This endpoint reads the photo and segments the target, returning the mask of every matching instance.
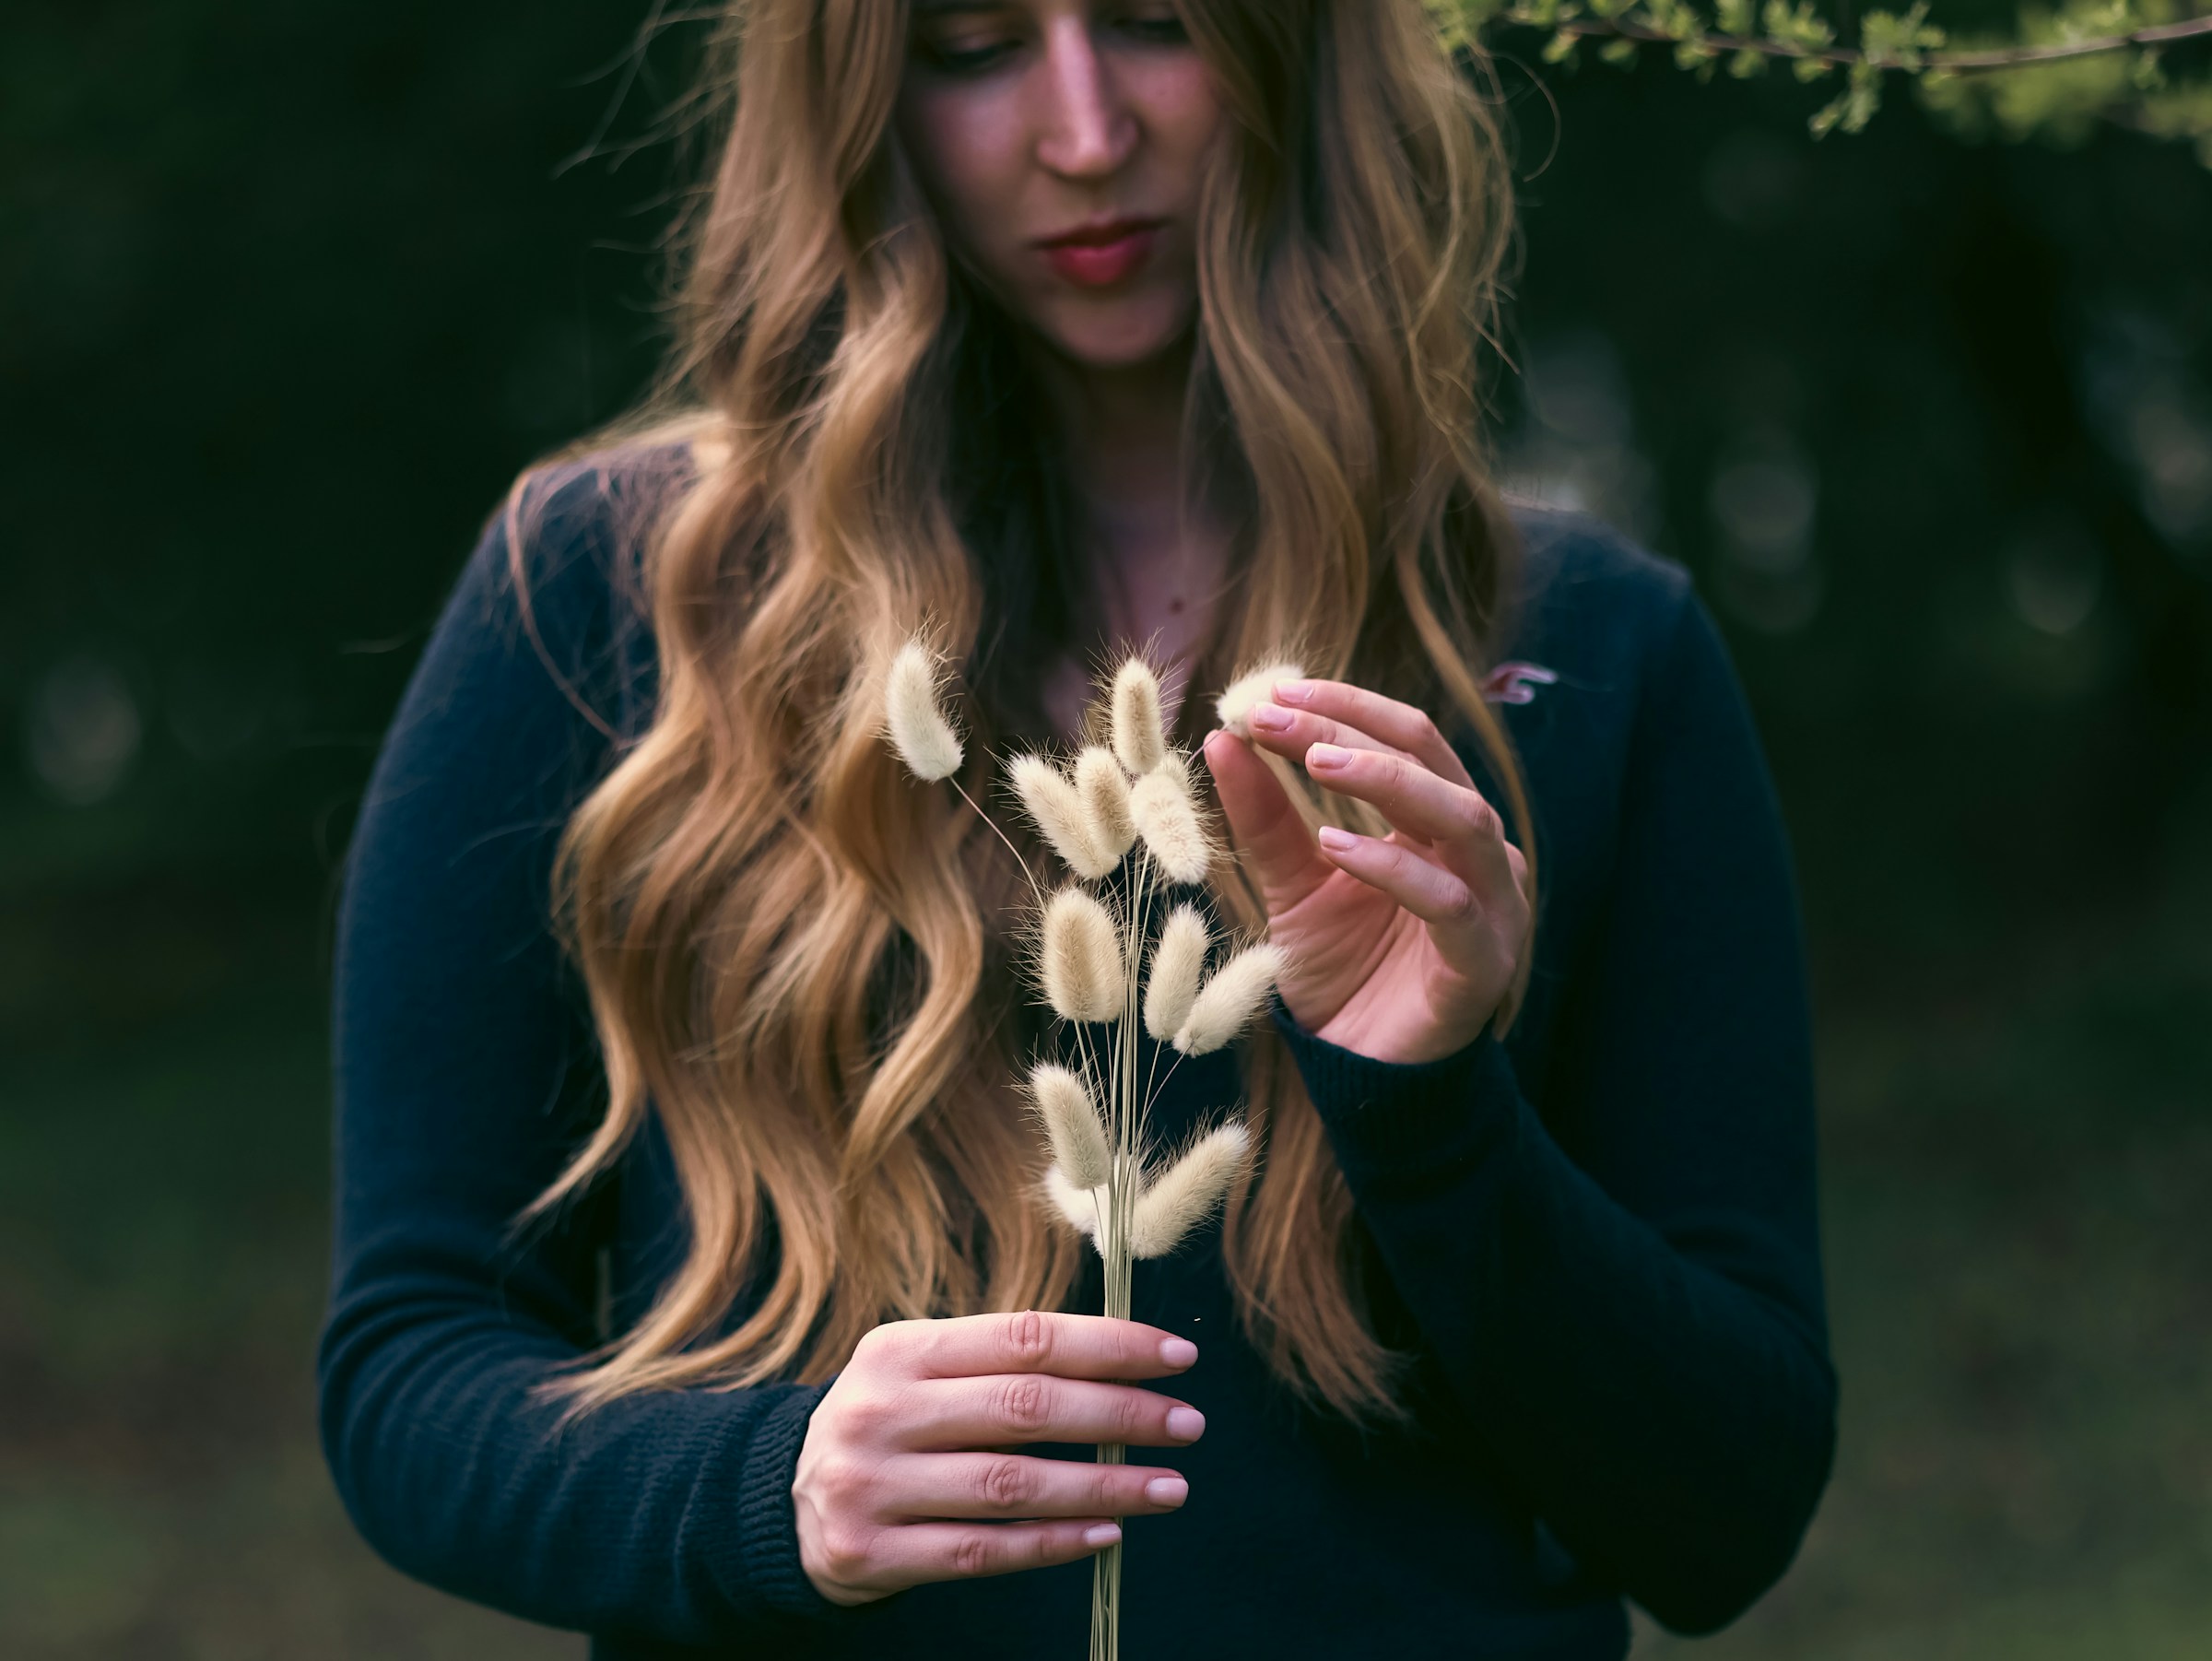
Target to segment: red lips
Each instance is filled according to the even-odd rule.
[[[1142,266],[1152,252],[1162,224],[1160,220],[1124,218],[1087,225],[1037,243],[1053,270],[1065,280],[1084,288],[1107,288],[1127,279]]]

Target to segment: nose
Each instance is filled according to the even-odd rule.
[[[1121,169],[1137,144],[1140,127],[1116,84],[1112,68],[1098,50],[1088,18],[1078,16],[1056,18],[1044,36],[1043,94],[1050,106],[1043,122],[1037,151],[1039,163],[1055,173],[1076,180],[1102,180]]]

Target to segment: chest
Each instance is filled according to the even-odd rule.
[[[1083,708],[1098,694],[1093,677],[1140,648],[1161,672],[1162,689],[1171,714],[1185,694],[1190,668],[1205,650],[1219,615],[1229,558],[1227,536],[1168,524],[1110,537],[1093,564],[1088,591],[1079,601],[1075,646],[1049,668],[1044,688],[1044,708],[1061,739],[1073,743],[1078,738]]]

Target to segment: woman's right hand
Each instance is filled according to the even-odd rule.
[[[986,1575],[1076,1561],[1120,1538],[1116,1516],[1171,1512],[1185,1501],[1188,1484],[1172,1469],[1028,1456],[1008,1448],[1032,1443],[1115,1443],[1143,1446],[1186,1446],[1203,1433],[1204,1418],[1187,1404],[1119,1381],[1163,1377],[1186,1370],[1197,1357],[1192,1342],[1143,1324],[1098,1316],[1030,1312],[884,1324],[868,1334],[812,1414],[793,1487],[802,1567],[824,1598],[841,1605],[865,1604],[917,1583]]]

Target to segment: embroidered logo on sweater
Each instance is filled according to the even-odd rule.
[[[1497,666],[1481,683],[1485,701],[1494,703],[1523,705],[1534,701],[1536,687],[1555,684],[1559,678],[1557,673],[1540,665],[1518,661],[1510,661]]]

